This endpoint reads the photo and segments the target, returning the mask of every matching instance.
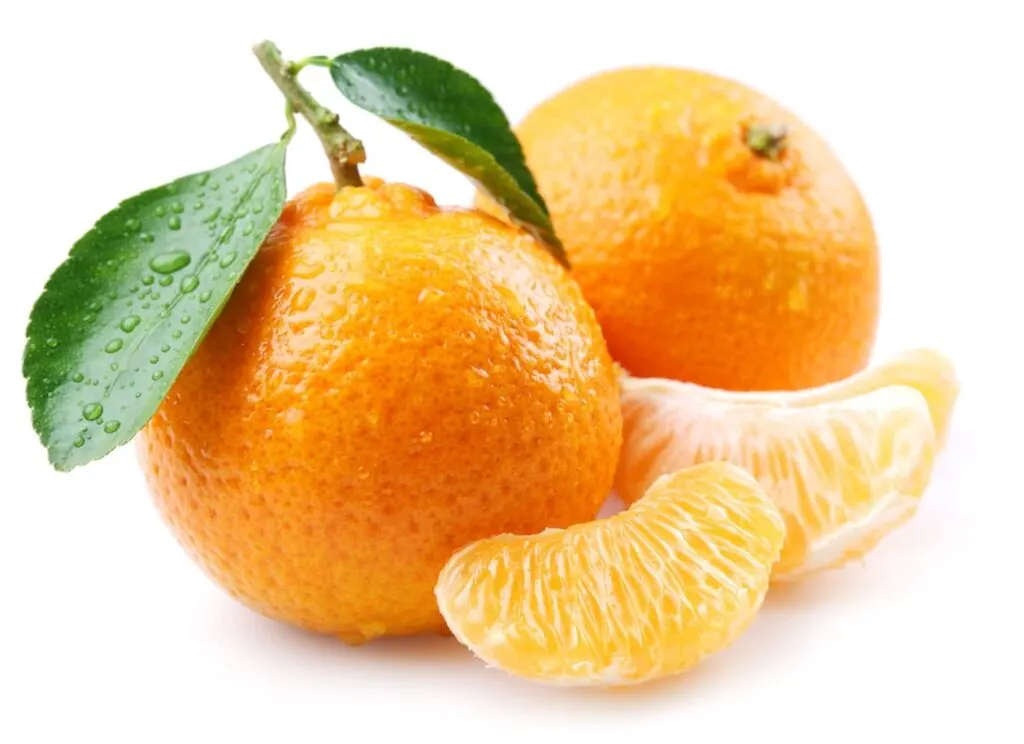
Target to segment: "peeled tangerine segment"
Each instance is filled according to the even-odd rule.
[[[785,580],[818,570],[835,567],[865,554],[886,534],[912,516],[927,485],[939,439],[944,436],[959,387],[950,364],[938,353],[919,349],[838,383],[802,391],[770,393],[735,393],[667,380],[623,377],[624,442],[615,487],[626,503],[634,502],[661,475],[710,460],[727,460],[753,473],[782,512],[788,535],[772,580]]]
[[[924,396],[931,415],[937,442],[944,443],[955,402],[958,396],[960,385],[952,362],[939,351],[927,348],[918,348],[903,351],[878,364],[850,377],[824,386],[784,392],[735,392],[700,387],[705,394],[727,402],[777,404],[789,407],[805,407],[848,399],[890,386],[901,385],[915,389]]]
[[[504,535],[475,542],[455,554],[442,571],[435,592],[442,615],[457,638],[490,665],[534,680],[573,685],[615,685],[636,683],[685,670],[705,656],[728,646],[748,626],[761,604],[785,534],[781,516],[758,483],[747,471],[716,461],[659,477],[631,508],[610,518],[529,536]]]

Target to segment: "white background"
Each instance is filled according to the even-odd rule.
[[[721,741],[787,738],[793,741],[891,740],[973,732],[979,741],[1020,741],[1022,482],[1021,323],[1024,318],[1020,274],[1024,244],[1024,54],[1012,2],[698,2],[559,3],[331,2],[314,5],[292,0],[268,8],[259,3],[23,3],[0,10],[3,168],[0,189],[0,408],[4,413],[0,439],[0,742],[289,742],[418,740],[434,733],[457,741],[532,740]],[[877,354],[930,343],[954,358],[964,385],[948,447],[917,517],[859,565],[771,594],[754,626],[737,644],[681,678],[626,691],[567,691],[525,683],[484,667],[450,638],[383,642],[355,649],[266,621],[229,600],[186,558],[159,521],[142,484],[132,446],[71,475],[52,472],[30,426],[19,368],[30,304],[74,240],[120,199],[173,177],[220,164],[277,136],[283,127],[281,100],[248,50],[268,35],[292,58],[382,44],[412,46],[447,58],[484,80],[514,121],[543,97],[596,70],[634,63],[664,63],[706,68],[763,89],[793,109],[826,137],[860,184],[874,214],[883,252],[883,313]],[[421,185],[446,202],[467,202],[472,191],[460,176],[391,130],[344,104],[322,70],[309,70],[308,82],[367,143],[369,173]],[[288,155],[291,192],[329,175],[314,139],[304,128]]]

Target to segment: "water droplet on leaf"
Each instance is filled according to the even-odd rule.
[[[189,293],[195,290],[199,284],[199,280],[197,276],[193,275],[183,279],[181,283],[181,291],[184,293]]]
[[[140,316],[136,315],[130,315],[122,320],[119,326],[123,331],[130,333],[140,324],[141,320]]]
[[[99,402],[94,402],[85,405],[82,410],[82,415],[85,420],[90,421],[94,421],[102,415],[103,411],[103,407]]]
[[[123,342],[120,338],[115,338],[108,343],[103,349],[108,353],[114,353],[120,350],[123,346]]]
[[[150,268],[154,271],[161,274],[170,274],[183,268],[191,263],[191,255],[185,251],[177,250],[160,254],[152,258],[149,263]]]
[[[105,423],[103,427],[104,432],[108,433],[112,433],[117,432],[121,425],[119,421],[115,420],[110,420]]]

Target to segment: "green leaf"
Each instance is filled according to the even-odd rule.
[[[354,104],[380,117],[408,134],[416,141],[464,173],[507,210],[511,219],[530,231],[546,244],[558,260],[568,267],[564,250],[554,231],[546,205],[527,166],[521,147],[503,111],[483,85],[465,72],[442,60],[421,52],[400,48],[374,48],[344,54],[332,59],[330,70],[336,86]]]
[[[282,211],[286,195],[284,179],[286,139],[257,150],[220,168],[187,176],[128,199],[106,215],[73,246],[67,259],[50,277],[30,316],[23,367],[34,425],[55,469],[68,470],[104,456],[130,439],[151,419],[172,383],[220,311],[245,268]]]

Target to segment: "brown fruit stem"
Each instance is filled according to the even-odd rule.
[[[345,186],[361,186],[362,182],[357,165],[365,161],[365,154],[362,143],[351,135],[341,126],[337,115],[319,104],[307,90],[298,83],[296,75],[301,66],[293,65],[285,61],[276,45],[270,41],[263,41],[253,48],[254,53],[269,76],[285,97],[291,110],[299,113],[313,128],[321,142],[330,163],[335,182],[339,189]]]
[[[778,159],[786,146],[787,130],[785,126],[780,124],[758,124],[750,124],[746,129],[744,138],[747,145],[755,155],[774,161]]]

